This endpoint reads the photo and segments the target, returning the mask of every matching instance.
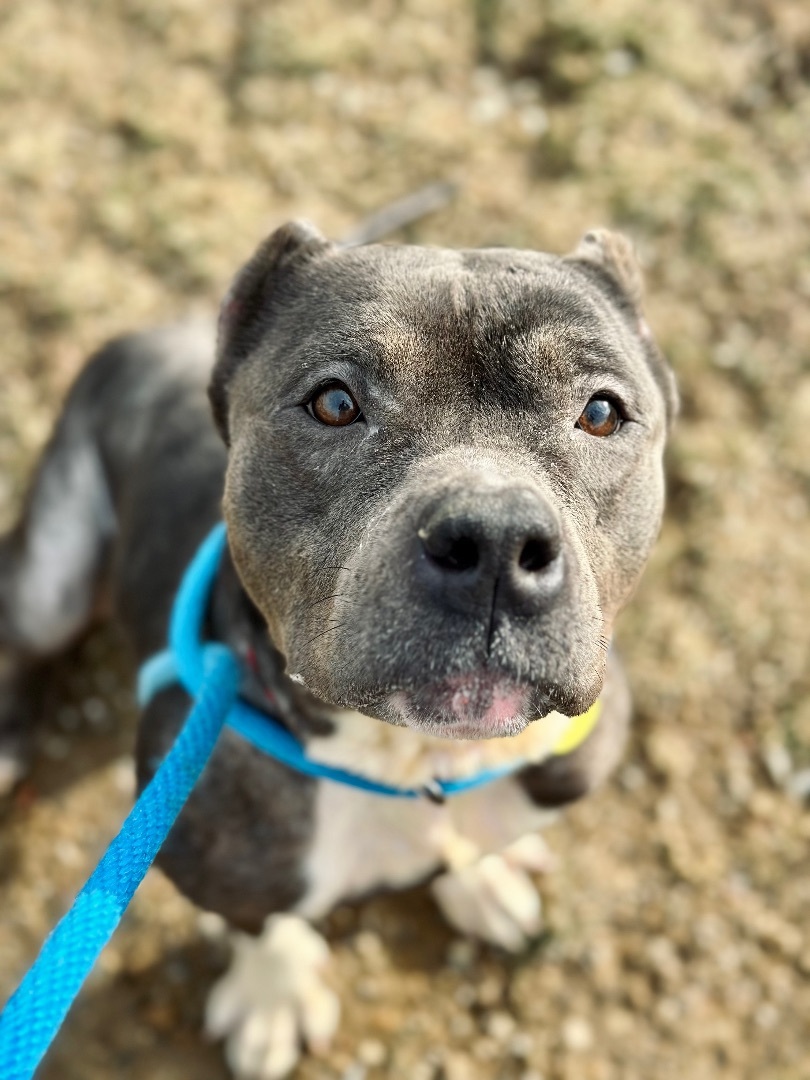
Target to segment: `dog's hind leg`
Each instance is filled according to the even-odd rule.
[[[42,663],[60,654],[88,627],[100,610],[105,558],[115,531],[115,515],[100,456],[76,402],[64,412],[40,463],[17,526],[0,539],[0,794],[10,789],[26,769],[41,682]]]

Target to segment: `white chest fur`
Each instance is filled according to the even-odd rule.
[[[310,888],[295,910],[309,918],[320,918],[339,902],[381,888],[404,888],[442,869],[461,869],[488,853],[497,852],[551,820],[554,815],[535,806],[514,778],[505,778],[437,805],[426,799],[408,800],[375,795],[328,781],[320,782],[315,807],[315,836],[304,867]],[[473,743],[427,738],[405,729],[392,728],[358,714],[342,714],[336,734],[309,744],[309,755],[391,783],[418,784],[436,776],[443,778],[462,776],[510,759],[543,760],[567,718],[537,722],[518,738]]]

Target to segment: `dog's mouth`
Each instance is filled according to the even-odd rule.
[[[491,672],[480,671],[450,677],[414,691],[398,691],[389,695],[385,704],[391,718],[407,727],[434,735],[455,739],[486,739],[517,735],[540,714],[550,710],[544,696],[534,687]]]
[[[372,689],[354,686],[349,693],[336,695],[320,692],[317,686],[308,685],[301,675],[290,675],[291,679],[309,691],[314,698],[338,708],[358,712],[381,721],[425,734],[454,740],[495,739],[518,735],[533,722],[555,712],[571,717],[581,715],[594,704],[602,690],[604,669],[595,670],[587,681],[547,679],[528,680],[508,671],[481,666],[459,673],[454,673],[426,683],[414,679]]]

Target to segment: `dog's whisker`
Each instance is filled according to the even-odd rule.
[[[346,623],[339,623],[326,628],[312,637],[303,644],[302,648],[306,648],[330,632],[341,629]]]
[[[304,614],[310,611],[315,607],[332,599],[342,599],[346,607],[355,607],[358,603],[357,599],[352,599],[349,594],[339,593],[335,593],[322,596],[310,602],[305,599],[300,600],[293,609],[299,614]]]
[[[332,599],[348,599],[348,594],[334,593],[318,598],[310,603],[305,610],[309,610],[318,605]],[[349,603],[354,604],[354,601],[348,600]]]

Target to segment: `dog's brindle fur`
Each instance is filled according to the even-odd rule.
[[[499,686],[518,687],[522,696],[509,732],[554,709],[576,716],[603,695],[599,727],[577,751],[525,770],[513,781],[528,805],[555,806],[579,797],[603,779],[620,754],[629,705],[619,673],[604,681],[614,617],[633,590],[659,527],[663,501],[662,448],[676,402],[672,378],[641,318],[639,274],[627,242],[613,233],[593,232],[566,258],[513,250],[453,251],[402,246],[337,247],[303,224],[290,224],[274,232],[238,276],[222,309],[210,395],[217,427],[212,424],[205,392],[213,357],[213,327],[201,322],[123,338],[105,347],[78,377],[34,480],[20,523],[0,544],[0,641],[6,653],[5,692],[0,712],[0,752],[9,764],[23,753],[37,664],[63,650],[99,616],[113,614],[128,628],[139,661],[164,647],[169,609],[183,569],[224,507],[231,550],[218,578],[209,618],[211,633],[256,658],[260,679],[247,678],[245,693],[258,702],[269,688],[277,715],[304,741],[334,731],[340,707],[435,734],[452,722],[453,687],[466,686],[482,715]],[[257,929],[269,913],[306,905],[321,783],[289,772],[227,731],[160,857],[163,868],[191,898],[244,928]],[[138,740],[139,779],[148,778],[187,713],[188,699],[175,687],[159,694],[144,712]],[[437,521],[457,538],[472,534],[483,563],[492,551],[496,566],[460,574],[425,555],[424,538]],[[322,425],[302,406],[330,379],[350,387],[363,417],[346,428]],[[575,425],[589,399],[603,393],[621,401],[626,420],[615,434],[596,438]],[[537,536],[550,551],[538,571],[516,570],[503,551]],[[432,854],[417,872],[419,876],[442,869]]]

